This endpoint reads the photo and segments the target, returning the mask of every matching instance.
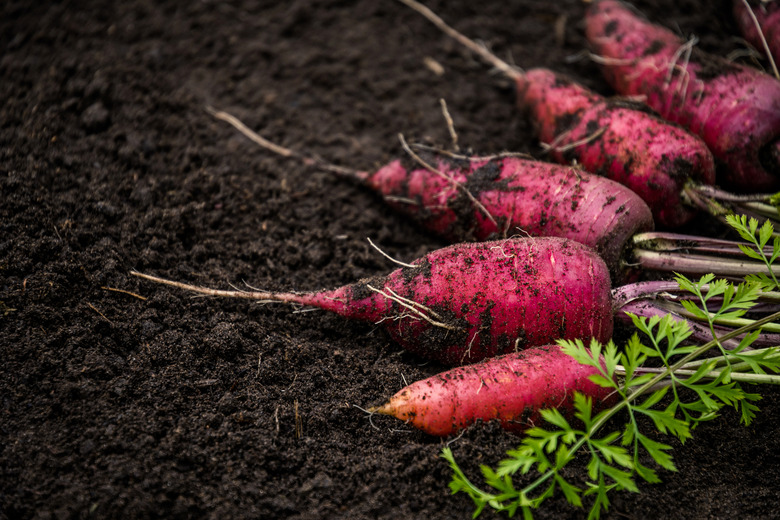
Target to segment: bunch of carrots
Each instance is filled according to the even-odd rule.
[[[590,5],[585,19],[588,42],[608,81],[622,98],[606,98],[549,69],[522,70],[505,62],[446,24],[439,16],[414,0],[400,0],[511,79],[516,85],[518,105],[532,120],[555,165],[508,153],[492,156],[474,157],[402,143],[407,155],[372,173],[345,168],[269,142],[226,112],[210,111],[270,151],[356,181],[379,193],[387,203],[453,243],[388,273],[339,288],[308,293],[216,290],[138,273],[141,278],[208,295],[301,304],[380,324],[399,345],[418,355],[456,368],[406,387],[371,412],[392,415],[434,436],[451,436],[479,420],[498,420],[505,428],[519,432],[541,422],[543,410],[556,407],[572,418],[578,392],[604,408],[615,403],[615,392],[592,377],[605,373],[600,365],[581,364],[557,345],[560,340],[609,342],[615,319],[669,315],[691,327],[691,340],[705,344],[734,329],[698,325],[672,295],[677,285],[669,282],[636,282],[639,270],[705,274],[734,278],[757,273],[774,278],[773,266],[744,258],[745,243],[653,231],[656,224],[665,229],[680,227],[702,212],[720,220],[732,214],[778,221],[773,192],[780,189],[780,81],[772,75],[704,53],[669,30],[649,22],[629,6],[616,0],[597,0]],[[735,12],[750,37],[767,44],[759,48],[777,55],[780,30],[780,9],[758,7],[747,17],[742,0],[735,2]],[[778,345],[777,334],[762,334],[758,344]],[[719,344],[738,348],[738,338]]]

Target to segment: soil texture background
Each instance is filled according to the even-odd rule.
[[[310,290],[335,287],[396,268],[366,242],[369,237],[393,258],[408,261],[444,245],[361,186],[264,151],[203,109],[208,105],[229,111],[273,141],[351,168],[373,169],[402,154],[398,132],[411,141],[450,146],[450,136],[438,103],[446,99],[461,145],[483,154],[512,150],[544,157],[530,122],[515,108],[513,87],[415,13],[394,0],[222,1],[5,1],[0,12],[0,518],[258,518],[469,519],[473,506],[466,495],[449,496],[449,470],[439,455],[444,443],[389,418],[368,418],[359,408],[377,404],[404,386],[445,368],[403,352],[374,324],[348,323],[324,312],[304,312],[285,306],[198,297],[136,279],[131,269],[222,289],[243,283],[272,290]],[[641,494],[616,493],[607,518],[772,518],[780,515],[780,391],[763,388],[762,412],[750,427],[742,427],[732,411],[696,430],[694,439],[682,446],[672,441],[679,472],[661,472],[663,484],[641,486]],[[436,1],[428,5],[459,29],[524,68],[546,66],[569,75],[603,94],[611,94],[595,63],[584,57],[583,6],[579,1]],[[635,2],[651,19],[700,39],[700,48],[724,55],[743,49],[727,1],[654,0]],[[479,464],[495,465],[519,439],[491,424],[478,424],[449,445],[470,476],[479,480]],[[558,496],[537,513],[538,518],[584,518]],[[701,221],[691,231],[720,233],[724,230]],[[585,468],[575,462],[571,475]]]

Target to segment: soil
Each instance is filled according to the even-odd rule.
[[[495,465],[520,439],[491,424],[477,424],[456,439],[431,438],[387,417],[368,418],[358,407],[374,406],[408,383],[444,369],[401,350],[374,324],[348,323],[333,315],[284,306],[202,298],[139,280],[128,273],[136,270],[214,287],[247,284],[268,289],[310,290],[337,286],[396,267],[367,243],[369,237],[394,259],[411,260],[445,244],[383,205],[378,197],[357,184],[265,152],[203,109],[208,105],[228,110],[268,138],[344,166],[369,170],[403,154],[396,134],[403,132],[409,141],[451,146],[438,100],[446,99],[461,145],[486,154],[510,149],[543,157],[530,123],[514,107],[513,87],[404,6],[391,0],[228,1],[5,1],[0,8],[0,462],[0,518],[411,518],[446,519],[471,517],[470,498],[448,493],[449,469],[439,455],[446,441],[472,480],[479,480],[479,464]],[[780,391],[762,388],[762,411],[752,425],[744,428],[733,411],[701,426],[683,447],[671,439],[679,472],[660,471],[663,483],[640,485],[641,493],[616,492],[607,518],[774,518],[780,498]],[[430,1],[429,5],[452,24],[523,67],[546,66],[567,73],[601,93],[611,94],[596,65],[579,54],[584,48],[581,2]],[[654,0],[635,2],[651,18],[700,39],[700,48],[723,55],[742,49],[727,1]],[[586,515],[557,496],[538,511],[537,518],[580,518]],[[702,220],[691,227],[701,232],[723,232]],[[578,461],[568,473],[573,478],[585,468]]]

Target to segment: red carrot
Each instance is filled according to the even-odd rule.
[[[593,250],[573,241],[549,238],[520,238],[488,242],[459,244],[438,250],[385,276],[378,276],[336,289],[302,293],[210,289],[133,272],[138,277],[207,295],[306,305],[330,311],[349,319],[369,321],[382,325],[397,343],[416,354],[448,364],[461,364],[548,343],[558,339],[596,339],[603,342],[610,338],[614,314],[630,309],[640,315],[652,316],[659,309],[678,314],[685,311],[669,294],[675,291],[669,282],[644,282],[622,286],[610,291],[610,277],[605,263]],[[712,339],[713,330],[701,327],[693,332],[704,341]]]
[[[407,145],[407,150],[417,160],[395,161],[375,172],[365,172],[324,163],[271,143],[250,130],[234,117],[224,112],[211,111],[215,116],[230,123],[258,144],[281,155],[294,157],[328,171],[357,180],[383,196],[389,205],[419,221],[425,228],[453,242],[490,239],[519,233],[572,239],[595,249],[607,263],[616,282],[626,278],[624,256],[628,242],[635,234],[653,229],[652,215],[646,204],[631,190],[613,181],[573,168],[507,155],[479,158],[440,153],[414,153]]]
[[[556,345],[547,345],[490,359],[477,364],[455,368],[409,385],[398,392],[383,405],[369,409],[369,411],[394,416],[431,435],[446,436],[453,434],[480,420],[485,421],[498,420],[506,430],[521,431],[533,426],[543,424],[539,410],[556,408],[569,418],[573,417],[574,393],[578,392],[592,398],[597,411],[613,402],[609,390],[590,381],[589,376],[599,374],[595,367],[580,364]]]
[[[180,283],[134,272],[135,276],[208,295],[308,305],[336,313],[346,318],[374,322],[382,325],[396,341],[411,352],[448,364],[462,364],[533,346],[548,344],[557,339],[595,338],[602,342],[609,339],[612,332],[613,315],[609,273],[605,264],[595,252],[575,242],[557,238],[525,238],[479,243],[459,244],[435,251],[405,267],[386,275],[365,280],[333,290],[304,293],[214,290]]]
[[[649,208],[630,190],[609,180],[573,168],[514,157],[500,157],[459,162],[443,158],[434,159],[435,168],[445,176],[434,175],[427,169],[406,167],[398,160],[364,178],[367,185],[384,194],[391,194],[387,201],[399,210],[414,214],[427,228],[452,241],[468,239],[479,240],[520,232],[532,235],[568,238],[594,248],[607,263],[616,280],[623,279],[622,262],[628,240],[637,233],[653,229],[653,223]],[[459,188],[463,186],[480,204],[475,206]]]
[[[615,0],[601,0],[591,5],[586,15],[586,32],[593,49],[604,61],[604,74],[615,90],[624,95],[644,95],[645,102],[665,118],[683,125],[703,139],[718,159],[724,163],[723,184],[740,191],[774,190],[780,187],[780,81],[756,70],[705,53],[695,48],[695,40],[685,42],[671,31],[640,18],[627,5]]]
[[[595,365],[583,365],[556,345],[547,345],[501,356],[472,365],[456,368],[408,385],[383,404],[368,411],[393,416],[431,435],[446,436],[456,433],[477,421],[498,420],[502,427],[511,431],[520,431],[540,424],[541,410],[556,408],[569,420],[574,413],[574,392],[592,398],[594,412],[613,405],[618,397],[613,388],[606,388],[592,382],[591,377],[595,375],[606,376],[603,359],[600,372]],[[619,309],[615,316],[630,322],[634,321],[628,313],[643,317],[666,316],[677,322],[687,321],[684,334],[674,341],[669,338],[676,334],[667,330],[669,342],[675,344],[683,337],[685,342],[708,344],[716,334],[720,346],[730,350],[744,345],[745,333],[735,336],[734,327],[687,320],[678,313],[688,314],[683,307],[670,301],[680,297],[695,302],[697,298],[681,289],[677,282],[642,282],[613,290],[613,308]],[[769,321],[777,311],[776,294],[766,292],[764,303],[752,307],[752,314],[768,321],[763,325],[769,330],[778,330]],[[780,334],[764,331],[760,335],[751,337],[751,348],[777,346]],[[708,301],[716,309],[725,303],[717,295]],[[626,374],[626,368],[618,365],[615,374]],[[655,296],[668,292],[669,300]],[[749,325],[749,319],[739,323]]]
[[[691,183],[710,185],[714,182],[714,165],[712,157],[705,144],[680,127],[668,124],[630,100],[603,98],[564,76],[545,69],[532,69],[516,78],[519,105],[529,111],[536,123],[538,133],[542,142],[553,143],[550,149],[551,157],[559,162],[577,162],[588,171],[607,177],[629,187],[643,199],[653,211],[654,221],[665,227],[678,227],[689,221],[696,213],[696,208],[684,202],[685,188],[692,189]]]
[[[612,179],[631,188],[650,206],[656,223],[665,227],[677,227],[690,220],[697,211],[684,203],[683,190],[695,190],[695,185],[712,185],[715,177],[713,159],[704,142],[677,126],[669,124],[636,103],[623,99],[607,99],[563,76],[547,69],[534,69],[523,72],[505,62],[455,30],[429,9],[414,0],[399,0],[424,16],[441,30],[474,52],[516,82],[519,106],[529,112],[535,122],[541,141],[547,143],[552,159],[561,162],[577,162],[586,170]]]
[[[653,226],[649,208],[627,188],[608,179],[592,175],[577,169],[521,159],[514,153],[483,158],[461,156],[434,150],[423,159],[404,143],[406,150],[416,161],[395,161],[376,172],[370,173],[327,163],[273,143],[252,131],[231,114],[209,110],[214,116],[228,122],[257,144],[282,156],[295,158],[306,164],[362,183],[382,195],[388,204],[418,220],[425,227],[451,241],[483,240],[513,233],[569,238],[594,248],[608,264],[614,284],[636,279],[639,267],[671,272],[694,274],[716,273],[721,276],[737,276],[765,270],[763,264],[746,261],[738,243],[701,237],[645,231]],[[714,196],[738,198],[708,186],[700,186],[694,191],[685,189],[687,194],[704,204],[712,190]],[[750,205],[764,211],[759,203]]]

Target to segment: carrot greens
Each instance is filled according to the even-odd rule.
[[[730,215],[726,217],[728,224],[738,232],[741,237],[755,247],[754,249],[746,245],[738,245],[743,253],[750,258],[764,262],[767,267],[771,266],[780,254],[780,237],[774,234],[773,226],[767,220],[759,230],[757,219],[748,219],[745,215]],[[769,275],[762,273],[746,275],[746,280],[761,283],[771,288],[776,288],[780,285],[770,267]],[[768,256],[765,249],[772,238],[772,253]]]
[[[485,465],[481,468],[485,489],[474,484],[460,468],[450,447],[443,448],[442,455],[453,471],[450,490],[468,494],[475,503],[474,518],[487,507],[513,515],[520,510],[526,518],[559,490],[573,507],[589,506],[589,518],[597,518],[610,507],[610,491],[640,491],[637,482],[660,483],[659,470],[676,471],[670,445],[663,437],[675,436],[682,444],[692,437],[697,424],[717,418],[724,407],[734,407],[740,414],[742,424],[749,425],[755,417],[761,396],[742,385],[759,383],[780,384],[780,347],[752,348],[762,332],[762,327],[778,320],[777,306],[766,302],[763,296],[778,287],[771,268],[780,253],[780,239],[771,240],[771,254],[765,252],[774,231],[770,223],[759,227],[757,220],[735,217],[728,221],[754,248],[744,247],[747,255],[767,263],[770,275],[747,276],[740,284],[706,275],[694,281],[678,274],[674,281],[691,297],[680,302],[686,310],[713,331],[713,339],[701,345],[691,344],[691,324],[670,315],[629,316],[638,330],[621,350],[611,341],[605,345],[593,339],[588,347],[580,340],[559,341],[564,351],[581,363],[599,370],[590,380],[616,394],[616,405],[596,413],[592,399],[577,393],[574,398],[576,425],[569,421],[555,408],[540,413],[547,424],[528,429],[518,448],[511,450],[495,469]],[[572,478],[572,471],[562,471],[575,457],[588,457],[587,474]],[[727,333],[716,334],[718,323],[731,320],[738,326]],[[647,431],[648,424],[654,425],[656,431]]]

